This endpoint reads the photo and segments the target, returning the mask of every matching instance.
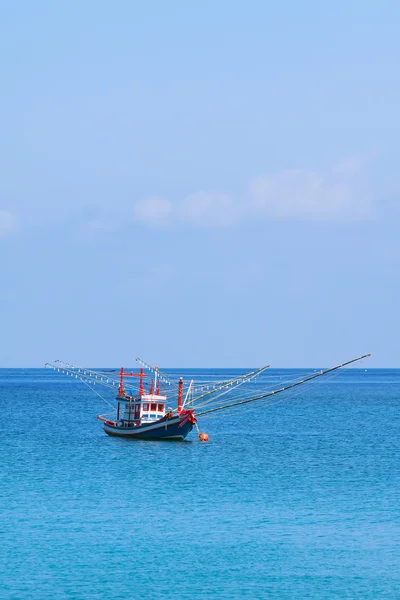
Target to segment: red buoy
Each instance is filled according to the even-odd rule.
[[[209,438],[208,434],[206,433],[199,433],[199,440],[202,442],[208,442]]]

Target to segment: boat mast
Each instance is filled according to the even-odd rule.
[[[177,408],[179,414],[182,410],[182,406],[183,388],[183,378],[181,377],[179,381],[178,390],[178,395]]]
[[[157,382],[158,368],[156,365],[154,372],[154,394],[158,395],[159,391],[157,388]]]
[[[140,373],[139,375],[140,379],[139,390],[139,394],[141,397],[144,393],[143,384],[144,371],[143,368],[140,368]]]
[[[186,393],[184,402],[183,403],[182,408],[184,408],[188,400],[190,394],[192,393],[193,396],[192,389],[194,382],[194,380],[191,380]]]
[[[120,380],[118,393],[121,395],[123,395],[124,392],[123,387],[124,369],[124,367],[121,367],[120,372]]]

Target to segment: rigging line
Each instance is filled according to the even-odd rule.
[[[102,376],[97,372],[86,369],[85,370],[81,369],[82,372],[74,370],[74,367],[68,368],[60,366],[56,366],[46,363],[45,367],[50,367],[63,373],[69,375],[78,379],[84,383],[91,382],[97,385],[101,385],[115,391],[118,385],[118,380],[114,380],[108,377]],[[128,391],[140,389],[129,383],[127,387]],[[91,375],[86,373],[93,373]],[[62,361],[57,361],[60,363]]]
[[[305,384],[304,386],[294,391],[290,396],[290,398],[297,398],[305,393],[307,395],[308,401],[305,398],[303,402],[302,400],[301,406],[303,407],[316,401],[318,398],[313,397],[308,395],[308,392],[316,393],[314,391],[319,383],[315,380]],[[334,372],[327,375],[327,381],[332,382],[335,378],[339,376],[341,371],[338,370]],[[286,399],[285,398],[280,399],[279,401]],[[344,369],[345,372],[348,369]],[[272,402],[268,406],[273,404]]]
[[[207,381],[202,381],[194,388],[197,393],[205,392],[207,389],[207,393],[199,396],[195,399],[199,399],[205,395],[212,394],[218,391],[224,387],[238,383],[242,380],[246,380],[253,377],[253,375],[258,375],[269,367],[269,364],[268,366],[260,368],[254,371],[247,373],[243,375],[238,375],[237,377],[226,380],[221,380],[217,381],[211,380]]]
[[[211,403],[215,403],[215,405],[224,401],[222,397],[228,394],[232,393],[234,394],[236,389],[247,383],[251,382],[253,378],[254,379],[259,376],[259,373],[249,374],[247,378],[240,381],[236,380],[236,385],[231,382],[229,386],[223,386],[218,389],[212,391],[214,395],[210,398],[206,400],[195,406],[192,403],[192,406],[195,410],[201,408],[202,408]],[[252,390],[247,390],[241,394],[235,395],[237,400],[240,399],[248,398],[249,394],[254,396],[254,393],[265,391],[265,387],[256,388]],[[225,389],[220,394],[216,393],[222,389]],[[197,398],[194,402],[195,402],[199,399]]]
[[[252,380],[246,380],[239,382],[235,385],[231,385],[219,393],[217,394],[218,389],[214,391],[215,394],[203,402],[200,401],[197,405],[197,399],[194,399],[190,404],[189,402],[191,408],[197,410],[213,403],[216,405],[224,401],[223,397],[229,394],[234,394],[235,390],[240,387],[246,382]],[[248,394],[240,394],[235,397],[244,398],[248,397]]]
[[[254,389],[247,389],[245,392],[237,394],[235,398],[236,401],[245,399],[250,397],[254,397],[254,394],[265,392],[274,386],[270,384],[266,386],[261,385],[262,382],[260,381],[258,386]],[[215,407],[222,402],[221,396],[228,393],[234,392],[239,385],[233,386],[224,392],[201,403],[197,406],[192,408],[198,409],[202,408],[211,402],[215,402]],[[283,385],[288,385],[295,382],[298,378],[294,382],[293,378],[288,378],[283,381]],[[303,372],[303,380],[305,374]],[[313,385],[310,382],[309,386]]]
[[[165,375],[156,367],[154,367],[146,363],[141,359],[140,358],[136,358],[136,362],[138,362],[143,367],[148,369],[154,373],[157,372],[157,378],[158,378],[166,383],[178,389],[178,384],[169,379],[166,375]]]
[[[313,381],[304,386],[301,390],[297,390],[289,397],[292,399],[302,394],[306,390],[314,389],[317,382]],[[269,402],[263,406],[264,409],[268,409],[274,407],[279,404],[280,404],[288,399],[286,396],[281,398],[275,399],[271,398]],[[202,417],[209,419],[216,418],[219,416],[215,414],[209,414],[201,413]],[[332,379],[338,375],[340,371],[336,371],[338,372],[327,375],[332,378]],[[304,406],[304,403],[301,404]]]
[[[89,385],[87,379],[91,380],[90,376],[84,375],[76,372],[71,369],[67,369],[63,367],[55,367],[49,363],[46,363],[46,366],[50,367],[56,370],[60,370],[65,373],[75,377],[77,379],[78,379],[88,387],[92,391],[96,394],[105,402],[115,411],[115,407],[108,402],[104,397]],[[93,381],[94,385],[96,383],[112,389],[115,390],[114,386],[112,386],[100,380],[96,382]],[[62,361],[57,361],[60,362]]]
[[[55,363],[62,367],[79,373],[81,372],[85,375],[90,376],[101,379],[108,379],[114,381],[113,377],[109,375],[103,375],[102,371],[99,370],[97,371],[76,365],[70,364],[66,362],[56,359]]]
[[[223,385],[216,389],[211,390],[200,395],[194,398],[191,403],[197,402],[200,399],[215,393],[227,387],[231,386],[235,383],[239,384],[243,383],[248,380],[248,379],[261,373],[270,367],[270,365],[267,365],[247,374],[228,381]]]
[[[112,411],[115,412],[115,407],[110,403],[98,392],[90,386],[87,382],[82,380],[89,389],[96,394],[114,410]]]
[[[264,374],[262,379],[282,379],[287,380],[291,378],[296,378],[300,377],[304,378],[311,370],[310,368],[296,369],[298,370],[288,369],[280,369],[274,368],[272,370],[272,374]],[[242,374],[238,374],[235,378],[231,373],[229,379],[207,379],[201,376],[196,385],[196,389],[199,391],[205,391],[205,388],[212,386],[214,389],[231,381],[235,382],[237,380],[241,377],[245,377],[249,375],[248,371]],[[219,372],[216,376],[220,376]]]
[[[64,372],[67,374],[74,375],[83,381],[86,380],[92,381],[96,378],[96,384],[100,384],[110,388],[115,389],[119,384],[120,371],[115,370],[116,376],[112,376],[108,373],[106,373],[102,370],[95,371],[88,368],[70,364],[60,360],[56,360],[55,362],[57,366],[47,363],[45,365]],[[138,384],[128,383],[127,389],[139,390],[140,389]],[[128,377],[130,374],[126,372],[125,377]]]
[[[266,365],[256,369],[252,371],[248,371],[242,374],[239,374],[236,376],[231,375],[229,379],[217,380],[212,379],[208,380],[201,380],[198,385],[197,389],[203,388],[208,386],[211,387],[211,386],[215,389],[225,385],[229,385],[229,384],[238,382],[239,381],[259,374],[270,367],[270,365]]]
[[[267,393],[263,395],[248,399],[236,402],[220,407],[212,408],[199,413],[195,416],[200,416],[209,413],[229,408],[234,406],[251,403],[283,392],[303,384],[317,378],[332,372],[368,357],[372,354],[367,354],[351,360],[344,363],[328,369],[319,372],[301,381],[291,384],[287,386]]]
[[[264,409],[268,409],[277,405],[284,402],[284,401],[288,399],[286,397],[282,397],[275,400],[271,399],[268,403],[264,405]],[[203,418],[207,418],[208,419],[212,418],[216,418],[219,416],[215,414],[210,414],[210,412],[207,414],[203,413],[201,414]],[[198,416],[200,415],[196,415],[196,417]]]
[[[305,393],[312,389],[317,385],[317,380],[312,380],[314,381],[309,381],[303,384],[302,387],[297,389],[297,391],[292,392],[290,397],[292,398]],[[326,378],[331,380],[341,372],[339,370],[332,373],[326,374]],[[246,399],[246,396],[242,395],[236,396],[235,406],[237,401]],[[270,396],[271,401],[270,404],[273,405],[272,398]],[[204,408],[202,406],[196,408]]]
[[[263,394],[262,396],[255,398],[254,397],[249,400],[245,400],[240,402],[237,401],[227,406],[220,407],[214,410],[220,410],[218,409],[233,407],[250,401],[251,402],[257,399],[270,398],[271,400],[267,406],[275,405],[276,402],[272,402],[272,395],[276,395],[278,393],[292,388],[298,386],[302,384],[301,390],[299,389],[298,391],[291,395],[291,397],[296,396],[306,391],[314,388],[317,383],[315,380],[317,376],[322,376],[320,375],[325,374],[327,378],[331,379],[337,377],[340,371],[339,370],[341,366],[333,367],[333,372],[331,368],[322,373],[320,372],[315,375],[313,375],[304,380],[288,386],[286,386],[282,389],[267,394]],[[205,411],[197,414],[202,415],[211,411]],[[354,360],[359,360],[366,357],[362,357]],[[239,395],[239,399],[243,400],[243,395],[241,398]]]
[[[112,383],[107,383],[107,378],[94,375],[87,375],[78,371],[73,370],[73,368],[67,368],[65,367],[52,365],[51,363],[46,363],[45,366],[61,372],[81,380],[82,381],[91,381],[96,384],[115,390],[115,385],[111,384]]]
[[[196,407],[197,409],[202,408],[207,405],[213,402],[216,402],[224,396],[232,392],[242,385],[245,382],[243,381],[231,386],[227,389],[226,389],[219,394],[214,397],[209,398],[209,399],[202,403],[201,403]],[[223,400],[219,400],[220,402]]]
[[[198,392],[202,392],[208,390],[212,387],[212,388],[216,389],[225,384],[229,382],[235,382],[241,377],[249,376],[248,372],[243,375],[239,375],[235,378],[226,379],[217,381],[213,380],[205,380],[201,378],[195,388]],[[263,379],[282,379],[282,375],[263,375]],[[301,376],[300,372],[299,374],[288,374],[288,377],[292,375],[296,375]]]

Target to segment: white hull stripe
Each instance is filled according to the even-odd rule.
[[[180,417],[161,423],[157,424],[157,423],[147,426],[129,427],[119,427],[109,426],[104,423],[104,429],[107,429],[113,432],[117,431],[121,434],[128,434],[137,433],[137,434],[154,430],[160,428],[168,429],[169,426],[176,425],[180,423]]]

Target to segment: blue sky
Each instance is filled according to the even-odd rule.
[[[253,0],[241,2],[127,1],[4,1],[0,5],[1,136],[0,141],[0,305],[2,340],[0,366],[42,366],[45,361],[57,358],[84,365],[129,365],[137,355],[154,364],[180,367],[326,366],[372,351],[368,367],[399,367],[398,341],[400,294],[399,177],[400,85],[398,75],[400,5],[395,1],[325,3],[314,1],[275,3]]]

